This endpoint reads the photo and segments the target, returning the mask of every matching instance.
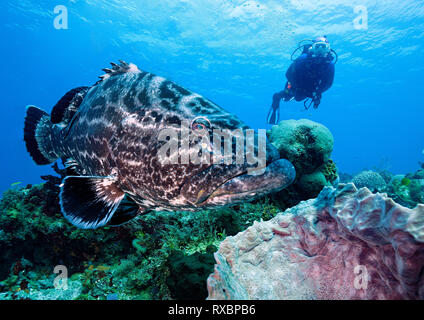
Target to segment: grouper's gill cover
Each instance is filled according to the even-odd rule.
[[[168,80],[140,70],[135,65],[122,62],[118,64],[112,64],[112,68],[103,70],[107,73],[92,88],[82,87],[70,91],[65,98],[61,99],[53,111],[54,119],[42,110],[32,106],[28,107],[25,121],[24,138],[28,151],[37,164],[48,164],[63,158],[73,175],[65,178],[61,186],[60,201],[63,214],[73,224],[82,228],[95,228],[106,225],[119,225],[131,220],[138,214],[151,210],[183,210],[192,211],[223,206],[251,200],[268,193],[281,190],[293,182],[296,173],[290,162],[279,158],[278,151],[267,141],[266,150],[266,170],[260,175],[247,174],[254,165],[246,162],[227,164],[219,163],[191,162],[164,163],[160,161],[160,150],[168,141],[159,138],[162,130],[172,128],[178,135],[168,136],[168,140],[176,139],[178,147],[182,147],[182,141],[177,141],[186,132],[185,124],[189,124],[190,133],[200,128],[210,134],[211,139],[205,148],[203,140],[190,139],[189,147],[202,147],[215,152],[212,138],[214,129],[224,130],[249,129],[239,119],[212,102]],[[184,153],[177,148],[169,151],[168,156],[176,156],[180,160]],[[232,148],[236,150],[235,139]],[[256,155],[259,148],[255,145]],[[69,112],[66,106],[69,101]]]

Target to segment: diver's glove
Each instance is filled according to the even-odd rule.
[[[314,109],[317,109],[321,102],[321,97],[322,97],[321,93],[314,93],[313,100],[312,98],[313,102],[313,105]]]

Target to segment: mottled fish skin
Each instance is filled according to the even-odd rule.
[[[157,152],[164,142],[160,142],[158,138],[159,132],[165,128],[174,128],[180,130],[182,120],[190,121],[199,116],[206,116],[213,127],[224,130],[249,129],[239,119],[205,98],[161,77],[140,70],[134,65],[130,64],[127,72],[107,76],[89,90],[69,126],[65,128],[56,127],[52,143],[55,152],[59,157],[70,159],[76,165],[75,169],[81,176],[90,176],[113,177],[116,186],[135,200],[141,207],[165,210],[196,210],[203,207],[194,201],[202,186],[210,193],[229,179],[245,172],[246,165],[211,165],[175,164],[163,165],[159,163]],[[196,183],[184,184],[195,176]]]

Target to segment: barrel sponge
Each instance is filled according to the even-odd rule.
[[[280,122],[280,124],[273,127],[268,136],[271,143],[279,150],[281,158],[287,159],[292,162],[299,176],[313,173],[316,169],[329,161],[333,150],[334,140],[333,136],[327,127],[321,124],[305,119],[298,120],[288,120]]]
[[[365,188],[358,190],[352,183],[344,185],[340,183],[338,187],[325,187],[317,198],[302,202],[296,206],[278,214],[272,220],[256,222],[244,231],[221,242],[219,249],[214,255],[216,262],[213,273],[208,278],[208,299],[259,300],[379,300],[424,299],[424,205],[419,204],[415,209],[410,209],[397,204],[384,193],[373,193]]]

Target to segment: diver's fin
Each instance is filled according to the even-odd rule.
[[[53,125],[50,120],[50,116],[42,110],[33,106],[28,106],[27,108],[24,129],[24,139],[28,151],[35,162],[39,165],[43,165],[52,163],[58,159],[58,157],[55,153],[53,148],[52,141]]]
[[[143,212],[144,213],[149,211],[151,210],[144,210],[134,201],[127,195],[126,194],[124,198],[121,202],[118,208],[115,212],[111,220],[109,221],[108,225],[113,226],[119,226],[124,224],[130,221],[135,218],[138,214]]]
[[[113,178],[103,177],[95,177],[69,176],[64,179],[61,186],[60,197],[60,204],[62,212],[67,220],[77,227],[85,229],[94,229],[106,225],[111,219],[125,195],[115,184]]]
[[[64,122],[67,124],[72,118],[78,109],[84,98],[90,88],[88,87],[79,87],[74,89],[73,89],[66,93],[57,103],[53,108],[51,114],[51,122],[54,124]]]
[[[268,124],[275,125],[277,124],[277,119],[276,121],[277,114],[277,110],[275,109],[271,106],[271,107],[268,114],[267,120]]]
[[[118,61],[121,63],[117,64],[112,62],[111,63],[112,68],[106,68],[102,70],[107,74],[105,74],[99,77],[101,79],[99,82],[103,81],[115,75],[117,75],[129,72],[140,72],[137,66],[131,63],[129,64],[124,61],[120,60]]]

